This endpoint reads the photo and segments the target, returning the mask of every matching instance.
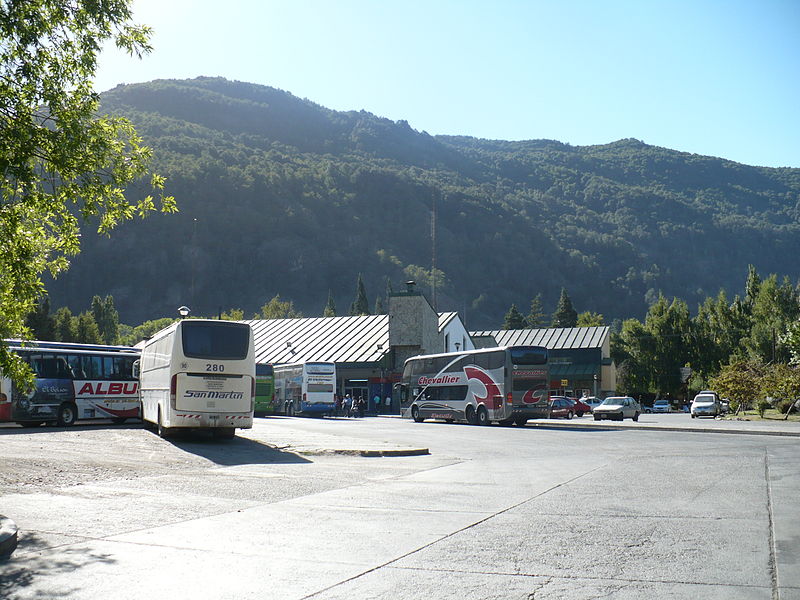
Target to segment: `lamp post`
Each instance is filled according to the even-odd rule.
[[[595,372],[595,374],[593,374],[593,395],[596,399],[597,396],[597,392],[598,376]]]

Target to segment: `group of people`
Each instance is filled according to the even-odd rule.
[[[366,400],[362,397],[354,398],[353,399],[349,393],[343,397],[338,394],[335,395],[335,411],[334,416],[359,417],[363,417],[367,409]]]

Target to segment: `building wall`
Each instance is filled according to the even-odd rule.
[[[461,322],[460,318],[453,318],[443,329],[441,333],[440,342],[441,351],[448,352],[452,352],[460,350],[473,350],[475,347],[469,334]]]

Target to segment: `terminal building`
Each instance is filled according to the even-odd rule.
[[[367,399],[380,398],[380,412],[399,413],[399,403],[392,396],[392,385],[400,380],[404,361],[413,355],[460,351],[499,345],[544,345],[551,351],[551,393],[570,391],[579,395],[585,389],[592,395],[613,391],[616,384],[615,368],[609,356],[609,327],[468,332],[457,312],[437,313],[423,294],[410,285],[406,291],[390,294],[388,314],[381,315],[247,320],[254,333],[256,362],[260,364],[286,364],[318,361],[335,363],[337,370],[337,392]]]

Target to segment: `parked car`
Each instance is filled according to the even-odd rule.
[[[567,397],[560,397],[551,397],[549,416],[551,418],[564,418],[571,419],[575,413],[573,404]]]
[[[655,401],[652,408],[652,413],[667,413],[671,412],[671,404],[669,400],[664,399],[660,399]]]
[[[589,397],[587,398],[582,398],[582,402],[589,406],[590,410],[589,412],[593,412],[594,409],[602,403],[602,399],[595,397]]]
[[[703,416],[710,416],[715,417],[720,415],[723,411],[722,404],[718,395],[712,391],[706,390],[698,393],[694,398],[691,405],[690,412],[692,418]]]
[[[576,416],[581,418],[584,414],[591,413],[592,411],[591,407],[582,400],[584,399],[572,398],[568,398],[573,404],[573,408]]]
[[[593,412],[596,421],[605,419],[622,421],[625,418],[630,418],[636,422],[641,412],[641,408],[638,402],[632,397],[612,397],[605,398],[602,404],[596,407]]]

